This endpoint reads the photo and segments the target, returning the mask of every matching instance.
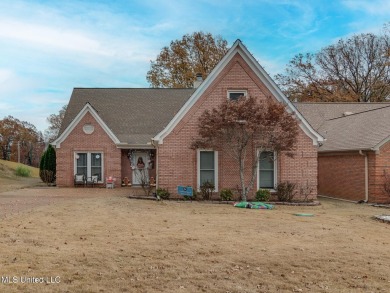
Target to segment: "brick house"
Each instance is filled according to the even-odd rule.
[[[73,186],[74,174],[81,173],[90,176],[96,175],[102,184],[107,176],[119,178],[127,177],[135,185],[140,184],[136,176],[139,159],[143,162],[149,176],[156,178],[158,187],[167,188],[176,197],[177,185],[199,187],[201,183],[207,180],[214,182],[217,192],[222,188],[236,189],[239,183],[237,163],[223,153],[216,150],[190,149],[191,141],[197,136],[198,118],[205,110],[214,108],[226,99],[233,99],[240,95],[252,96],[258,99],[274,99],[287,105],[288,111],[294,113],[299,122],[299,135],[293,158],[283,153],[275,153],[271,151],[266,154],[276,159],[259,164],[255,190],[261,187],[271,189],[279,182],[288,180],[301,184],[310,184],[314,188],[309,198],[317,198],[317,147],[323,139],[311,126],[284,95],[239,39],[232,47],[205,80],[192,89],[158,89],[152,88],[136,89],[74,88],[59,136],[54,143],[57,153],[57,186]]]
[[[318,150],[318,192],[322,195],[355,201],[363,200],[367,202],[384,203],[390,203],[390,198],[384,190],[385,172],[390,173],[390,134],[389,130],[390,112],[390,103],[298,103],[294,105],[311,125],[315,129],[326,139]]]

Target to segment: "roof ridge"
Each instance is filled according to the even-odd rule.
[[[341,116],[329,119],[327,121],[335,120],[337,119],[344,118],[352,116],[361,114],[373,111],[379,110],[390,107],[390,103],[389,105],[386,105],[386,106],[374,109],[371,109],[363,111],[357,113],[353,113],[345,116]]]
[[[385,104],[390,105],[390,102],[355,102],[292,102],[295,104],[325,104],[329,105],[342,104],[356,104],[367,105],[374,104],[376,105],[381,104]]]
[[[86,90],[93,89],[98,89],[96,90],[105,89],[121,89],[125,90],[134,89],[141,89],[145,90],[149,89],[153,90],[195,90],[195,88],[155,88],[137,87],[74,87],[74,89],[88,89]]]

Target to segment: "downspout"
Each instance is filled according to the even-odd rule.
[[[159,177],[158,166],[159,166],[158,161],[159,156],[158,153],[158,142],[157,142],[153,139],[151,139],[151,143],[154,147],[156,149],[155,160],[156,176],[155,181],[156,179],[156,191],[158,188]]]
[[[365,162],[365,198],[364,202],[367,203],[368,201],[369,192],[368,185],[368,157],[367,153],[363,153],[363,151],[361,150],[359,150],[359,154],[363,156],[364,156]]]

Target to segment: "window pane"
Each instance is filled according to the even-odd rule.
[[[201,151],[200,154],[200,170],[205,170],[203,169],[210,170],[214,170],[214,152],[212,151]]]
[[[274,153],[272,152],[263,152],[260,154],[259,171],[259,187],[262,188],[274,188],[275,179],[274,176]]]
[[[260,188],[274,188],[274,174],[273,170],[271,171],[262,171],[261,169],[260,174]]]
[[[260,156],[260,169],[263,170],[272,170],[274,169],[274,165],[273,152],[262,152]]]
[[[91,166],[97,166],[95,167],[101,166],[101,154],[99,153],[92,153],[91,156]]]
[[[77,153],[77,166],[87,166],[87,154],[85,153]]]
[[[91,167],[91,176],[98,176],[98,181],[99,181],[103,180],[101,178],[102,173],[101,172],[101,167]]]
[[[229,99],[232,100],[238,100],[239,97],[244,96],[245,96],[245,93],[243,92],[230,92],[229,95]]]
[[[86,177],[87,175],[87,154],[85,153],[77,153],[76,158],[76,163],[77,167],[76,174],[84,174]]]
[[[209,182],[213,184],[215,184],[214,177],[214,170],[210,171],[206,170],[208,171],[201,170],[200,173],[200,185],[201,185],[208,181]]]
[[[100,153],[91,153],[91,176],[98,176],[98,181],[102,181],[102,169],[101,171],[102,154]]]

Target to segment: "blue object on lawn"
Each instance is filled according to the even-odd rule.
[[[190,186],[178,186],[178,194],[184,196],[193,196],[193,188]]]

